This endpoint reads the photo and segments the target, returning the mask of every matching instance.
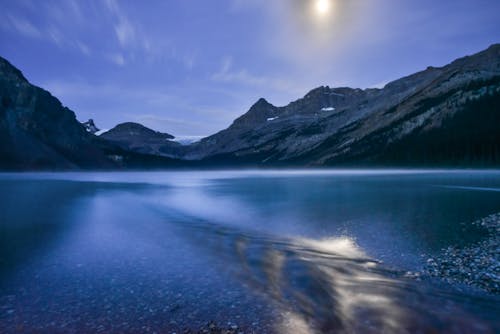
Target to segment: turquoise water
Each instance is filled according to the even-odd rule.
[[[443,248],[450,246],[465,247],[484,239],[487,232],[470,222],[500,211],[500,171],[329,171],[320,171],[220,171],[0,174],[0,288],[1,332],[52,332],[178,332],[188,328],[194,331],[211,321],[246,332],[299,333],[331,332],[396,333],[429,330],[452,332],[494,332],[499,329],[498,298],[471,288],[449,285],[435,279],[416,279],[413,273],[421,271],[429,256],[438,256]]]

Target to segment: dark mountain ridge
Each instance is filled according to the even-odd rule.
[[[182,145],[171,140],[175,138],[172,134],[158,132],[148,128],[140,124],[131,122],[127,122],[119,124],[112,129],[100,135],[99,137],[119,145],[123,149],[144,154],[157,155],[159,156],[174,157],[182,155]]]
[[[301,165],[316,166],[349,165],[403,165],[407,164],[430,165],[499,165],[500,108],[498,97],[500,93],[500,45],[496,44],[481,53],[461,58],[441,68],[430,67],[425,70],[389,83],[382,89],[361,89],[320,87],[311,91],[302,98],[283,107],[276,107],[261,98],[246,114],[240,117],[228,128],[193,145],[184,158],[211,161],[251,163],[259,165]]]
[[[31,168],[37,169],[54,168],[75,168],[79,166],[86,168],[93,168],[101,166],[112,167],[113,165],[99,149],[93,139],[76,119],[75,115],[72,111],[65,107],[47,91],[32,85],[28,82],[21,72],[4,59],[0,58],[0,94],[1,98],[0,113],[0,167],[4,169]]]
[[[244,114],[236,119],[228,128],[190,145],[182,145],[172,140],[174,136],[154,131],[136,123],[123,123],[98,137],[92,134],[95,124],[80,125],[73,113],[48,92],[29,83],[20,71],[0,57],[0,169],[133,168],[184,166],[271,166],[425,166],[498,167],[500,163],[500,45],[496,44],[481,52],[458,59],[443,67],[429,67],[425,70],[391,82],[381,89],[332,88],[324,86],[313,89],[302,98],[281,107],[274,106],[262,97]]]
[[[85,126],[78,122],[73,111],[62,105],[60,101],[45,90],[30,84],[19,70],[14,67],[6,60],[0,57],[0,170],[33,170],[100,169],[163,167],[177,164],[177,161],[159,156],[152,156],[125,150],[118,145],[100,138],[87,131]]]
[[[89,132],[93,134],[95,134],[101,130],[95,125],[95,124],[93,119],[89,119],[88,121],[84,122],[82,122],[82,124],[85,128],[87,132]]]

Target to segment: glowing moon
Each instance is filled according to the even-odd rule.
[[[330,0],[316,0],[316,2],[315,7],[318,14],[323,15],[327,14],[329,12],[330,8]]]

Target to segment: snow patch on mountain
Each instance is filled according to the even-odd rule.
[[[99,136],[104,133],[110,130],[111,129],[102,129],[94,133],[94,135]]]
[[[175,139],[171,140],[177,142],[183,145],[189,145],[199,141],[203,138],[205,137],[203,136],[176,136]]]

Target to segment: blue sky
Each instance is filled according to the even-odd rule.
[[[0,0],[0,54],[20,69],[31,82],[49,90],[76,113],[81,121],[92,117],[100,128],[109,128],[123,121],[140,122],[154,129],[178,135],[209,135],[228,126],[233,119],[245,112],[261,96],[276,105],[283,105],[304,95],[311,89],[320,85],[362,87],[379,87],[390,81],[423,69],[430,65],[441,66],[460,56],[474,53],[500,41],[500,0],[206,0],[150,0],[140,1],[100,0]],[[326,6],[322,12],[318,6]]]

